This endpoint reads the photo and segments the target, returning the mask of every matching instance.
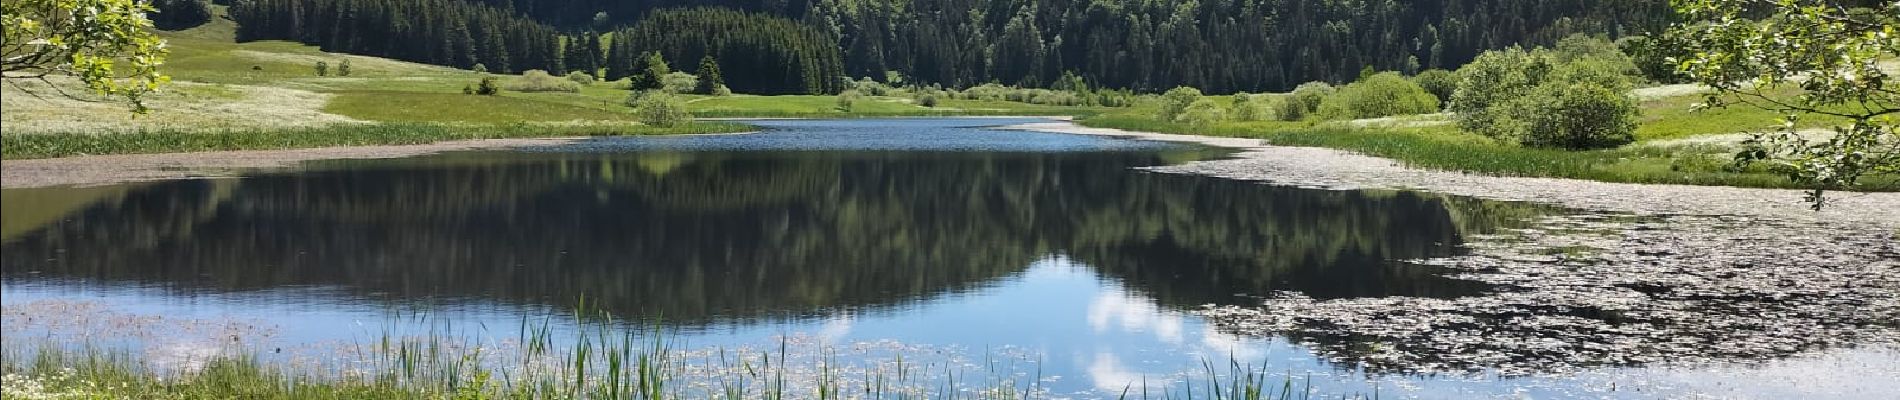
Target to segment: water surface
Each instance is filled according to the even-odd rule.
[[[564,314],[580,303],[629,319],[662,321],[691,345],[747,347],[791,335],[834,344],[892,341],[980,354],[1004,349],[1029,356],[1056,392],[1092,396],[1115,392],[1134,382],[1199,369],[1203,360],[1245,359],[1331,392],[1398,392],[1428,397],[1515,394],[1573,395],[1607,388],[1599,382],[1368,375],[1352,365],[1335,365],[1288,339],[1230,335],[1190,313],[1206,304],[1253,304],[1258,297],[1285,290],[1319,298],[1467,296],[1492,288],[1441,276],[1443,271],[1403,261],[1457,255],[1467,239],[1554,209],[1396,191],[1321,191],[1130,170],[1222,156],[1223,150],[1112,138],[985,129],[1022,121],[988,119],[762,121],[764,134],[719,136],[607,138],[548,148],[454,153],[402,159],[316,162],[298,170],[224,179],[171,181],[102,187],[8,190],[4,218],[10,221],[0,258],[6,305],[50,299],[82,299],[124,310],[180,317],[233,318],[273,325],[272,340],[289,344],[360,338],[386,326],[391,310],[422,307],[465,326],[514,327],[521,318]]]

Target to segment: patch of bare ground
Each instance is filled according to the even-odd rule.
[[[1513,375],[1575,372],[1586,367],[1759,361],[1809,353],[1819,349],[1895,343],[1900,333],[1900,193],[1838,193],[1824,211],[1809,211],[1800,191],[1699,186],[1623,184],[1564,179],[1501,177],[1409,168],[1391,160],[1331,149],[1271,146],[1258,140],[1145,133],[1080,127],[1066,122],[1023,124],[1016,129],[1197,143],[1241,149],[1233,158],[1148,168],[1157,172],[1199,175],[1332,190],[1371,189],[1419,190],[1491,199],[1548,203],[1577,210],[1570,213],[1533,220],[1524,228],[1466,238],[1467,255],[1410,262],[1446,268],[1448,276],[1492,284],[1495,288],[1482,295],[1449,299],[1398,297],[1317,300],[1292,292],[1263,297],[1259,306],[1209,306],[1200,312],[1223,330],[1244,334],[1288,336],[1315,348],[1325,357],[1382,371],[1425,372],[1493,371]]]

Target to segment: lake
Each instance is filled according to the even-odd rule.
[[[1166,143],[993,129],[1031,119],[898,119],[826,121],[757,121],[766,131],[748,135],[598,138],[555,147],[448,153],[403,159],[326,161],[235,178],[133,183],[100,187],[5,190],[5,242],[0,250],[10,334],[97,336],[99,342],[135,346],[154,358],[205,356],[203,341],[229,339],[282,362],[298,362],[330,344],[438,332],[499,342],[538,322],[562,337],[586,334],[595,323],[658,328],[681,350],[768,353],[787,346],[821,350],[801,356],[826,363],[871,365],[899,357],[1035,382],[1054,397],[1113,397],[1131,387],[1179,385],[1210,364],[1244,363],[1281,381],[1324,394],[1383,394],[1396,397],[1667,397],[1730,389],[1775,371],[1828,370],[1843,362],[1885,363],[1891,352],[1874,350],[1793,358],[1766,365],[1655,369],[1613,364],[1560,375],[1507,376],[1482,369],[1456,374],[1391,372],[1340,361],[1298,337],[1236,334],[1194,313],[1207,305],[1252,305],[1271,294],[1292,292],[1318,299],[1402,297],[1451,298],[1501,290],[1408,261],[1462,255],[1470,238],[1525,223],[1528,217],[1576,212],[1557,208],[1401,191],[1326,191],[1141,171],[1133,168],[1223,157],[1225,150]]]

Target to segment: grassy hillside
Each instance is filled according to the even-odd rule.
[[[211,23],[185,30],[161,33],[172,52],[162,70],[175,81],[150,98],[153,113],[133,116],[125,104],[104,99],[70,98],[60,93],[79,93],[76,82],[26,83],[0,88],[0,134],[6,159],[109,153],[308,147],[350,144],[396,144],[463,138],[712,132],[747,129],[737,124],[702,124],[676,129],[642,128],[625,102],[625,81],[594,83],[575,93],[558,92],[524,93],[505,90],[494,96],[466,95],[461,91],[488,75],[460,69],[323,51],[313,46],[281,41],[235,42],[236,24],[224,18],[224,6],[215,6]],[[849,117],[951,115],[1070,115],[1094,113],[1093,109],[991,101],[946,100],[938,107],[922,107],[903,97],[865,97],[849,112],[838,110],[835,96],[735,96],[724,97],[686,96],[690,110],[703,117]],[[316,76],[315,64],[328,62],[330,76]],[[350,76],[336,75],[344,59],[352,65]],[[505,88],[516,76],[495,75]]]

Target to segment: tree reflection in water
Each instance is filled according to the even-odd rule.
[[[466,298],[564,306],[580,299],[625,316],[663,317],[678,324],[794,317],[840,308],[888,307],[981,287],[1049,256],[1067,256],[1171,308],[1251,303],[1250,297],[1287,289],[1322,298],[1395,295],[1445,297],[1483,290],[1478,284],[1439,277],[1436,270],[1395,261],[1451,255],[1465,235],[1490,230],[1500,213],[1495,204],[1398,192],[1317,191],[1129,170],[1204,155],[1183,150],[1056,153],[863,151],[825,152],[460,153],[412,159],[335,163],[315,170],[226,180],[189,180],[145,185],[8,240],[2,254],[5,280],[157,285],[180,291],[238,291],[311,285],[333,287],[379,301]]]

